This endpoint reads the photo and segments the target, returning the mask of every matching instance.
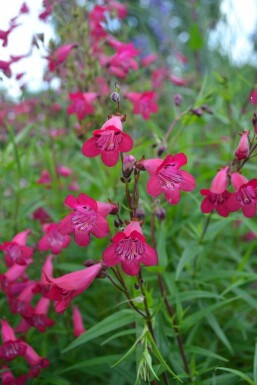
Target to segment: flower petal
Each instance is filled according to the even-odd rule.
[[[100,154],[100,150],[97,146],[96,148],[96,141],[95,137],[93,137],[84,142],[84,143],[82,147],[82,152],[84,156],[90,157],[94,157]]]
[[[113,266],[118,264],[119,262],[120,264],[120,259],[119,255],[115,252],[117,246],[116,244],[112,244],[104,250],[102,258],[103,259],[103,263],[108,266]]]
[[[146,189],[149,195],[156,197],[162,194],[163,190],[160,185],[158,177],[155,175],[154,175],[150,177],[147,184]]]

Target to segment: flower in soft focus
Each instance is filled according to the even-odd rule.
[[[104,250],[103,257],[103,263],[108,266],[112,266],[116,265],[120,263],[123,270],[126,274],[134,276],[138,274],[140,270],[140,262],[147,266],[152,266],[158,264],[158,258],[157,251],[147,244],[143,235],[141,227],[139,223],[134,221],[129,224],[124,230],[123,232],[119,232],[114,236],[112,240],[112,244]]]
[[[60,254],[63,248],[67,248],[70,244],[71,238],[69,235],[65,235],[59,232],[58,228],[59,224],[57,223],[49,223],[51,224],[47,224],[43,225],[43,229],[45,233],[45,234],[40,240],[38,243],[38,249],[41,251],[45,251],[50,249],[53,254]]]
[[[83,155],[90,157],[95,157],[101,154],[101,158],[104,164],[109,167],[112,167],[116,165],[118,161],[120,152],[127,152],[131,150],[133,146],[133,141],[131,137],[127,134],[123,132],[121,120],[119,116],[115,116],[110,119],[106,121],[102,128],[93,132],[93,137],[89,139],[83,144],[82,151]]]
[[[115,54],[109,57],[104,55],[103,54],[99,55],[99,59],[102,66],[104,66],[108,69],[109,73],[119,78],[125,78],[130,70],[138,70],[138,64],[134,57],[138,55],[140,51],[136,49],[132,43],[126,44],[118,41],[113,39],[109,39],[108,42],[110,45],[117,44],[117,50]]]
[[[29,314],[29,313],[33,311],[33,309],[30,303],[33,298],[35,294],[33,290],[35,289],[36,283],[32,281],[28,281],[27,286],[22,290],[18,296],[14,298],[10,298],[9,301],[11,312],[15,314],[17,313],[21,315],[21,316],[25,316]]]
[[[29,344],[25,343],[26,349],[24,357],[30,366],[30,370],[28,376],[28,377],[32,378],[37,377],[40,373],[41,369],[45,368],[49,366],[49,362],[46,358],[40,357],[37,353]]]
[[[43,265],[42,269],[48,277],[52,277],[53,275],[53,265],[52,261],[54,257],[53,255],[48,255]],[[39,281],[38,281],[36,286],[33,291],[36,293],[40,293],[45,297],[47,298],[48,292],[49,291],[48,287],[44,285],[44,280],[43,282],[42,279]]]
[[[25,1],[21,6],[20,11],[20,13],[24,14],[29,13],[29,9]]]
[[[26,382],[26,376],[23,376],[25,375],[15,378],[15,377],[7,366],[8,365],[2,365],[1,380],[2,378],[2,385],[24,385]]]
[[[12,72],[10,67],[12,63],[12,61],[7,61],[9,62],[1,60],[0,61],[0,70],[2,70],[5,75],[9,78],[12,76]]]
[[[185,55],[178,51],[176,53],[176,57],[178,60],[179,61],[183,64],[185,65],[188,64],[188,59]]]
[[[34,220],[38,220],[41,224],[49,222],[51,222],[51,218],[44,208],[40,207],[34,211],[33,214],[33,218]]]
[[[255,89],[251,92],[250,96],[250,100],[253,105],[257,105],[257,90]]]
[[[83,321],[82,316],[77,306],[74,306],[73,309],[72,319],[73,321],[73,333],[75,337],[77,337],[84,333],[86,330],[83,324]]]
[[[69,115],[74,114],[76,114],[79,120],[84,120],[85,116],[90,115],[94,113],[94,108],[92,104],[97,97],[98,95],[97,93],[89,92],[83,93],[80,91],[76,92],[78,93],[71,93],[70,92],[69,97],[72,102],[69,106],[68,105],[67,111]]]
[[[72,44],[67,44],[60,47],[51,55],[50,54],[47,58],[49,62],[48,64],[49,70],[53,72],[54,71],[63,63],[64,63],[71,52],[77,45],[76,43],[70,43]]]
[[[114,9],[117,13],[117,17],[121,20],[125,18],[127,15],[127,9],[126,5],[123,4],[115,0],[109,0],[108,2],[108,6],[110,10]]]
[[[147,67],[158,59],[158,55],[154,53],[150,54],[144,57],[141,61],[141,63],[143,67]]]
[[[151,75],[152,79],[152,85],[154,89],[156,89],[160,88],[163,83],[165,79],[168,75],[168,70],[165,68],[157,68],[157,69],[153,71]]]
[[[62,313],[69,305],[72,300],[88,288],[101,271],[103,267],[101,263],[97,263],[87,268],[67,274],[58,278],[54,278],[47,276],[43,269],[42,276],[42,283],[49,287],[48,298],[54,301],[54,304],[56,312]]]
[[[203,189],[199,192],[203,195],[206,196],[201,204],[201,211],[204,213],[209,213],[216,209],[218,214],[224,217],[228,216],[230,211],[227,206],[227,202],[231,194],[231,193],[227,191],[228,183],[228,176],[227,178],[228,167],[225,167],[218,172],[212,182],[210,189]]]
[[[164,160],[160,159],[149,159],[142,162],[144,168],[149,172],[150,178],[147,184],[147,191],[151,196],[156,197],[163,193],[164,193],[165,197],[169,204],[177,204],[180,199],[180,190],[185,191],[192,191],[196,185],[194,177],[190,174],[185,171],[178,169],[187,163],[187,159],[185,154],[181,153],[174,156],[168,155]]]
[[[235,192],[228,198],[227,206],[230,212],[238,211],[241,207],[243,213],[245,217],[252,218],[256,214],[257,194],[257,179],[253,179],[249,181],[242,175],[236,172],[231,174],[231,182],[235,190]]]
[[[12,31],[13,29],[17,27],[17,25],[13,25],[6,31],[0,30],[0,40],[4,41],[3,42],[2,46],[5,47],[6,47],[8,43],[8,39],[9,35]]]
[[[62,165],[58,165],[56,169],[56,171],[59,176],[68,177],[72,174],[72,170],[69,168]]]
[[[112,204],[96,201],[85,194],[81,193],[78,198],[77,198],[72,195],[68,195],[65,200],[65,204],[73,210],[73,212],[69,214],[59,222],[58,231],[64,234],[69,234],[74,233],[74,241],[80,246],[87,246],[90,241],[90,233],[91,233],[98,238],[103,238],[109,233],[109,227],[106,218],[105,218],[108,214],[117,212],[117,207]]]
[[[157,113],[158,111],[158,106],[156,102],[155,101],[156,96],[154,91],[145,91],[147,92],[138,93],[134,92],[128,93],[126,94],[126,98],[127,98],[131,101],[134,106],[133,113],[136,114],[141,114],[143,118],[143,119],[147,120],[149,119],[151,114],[153,113]]]
[[[51,176],[49,172],[45,169],[43,169],[41,173],[40,177],[36,182],[39,184],[44,184],[48,187],[50,187],[52,181],[51,180]]]
[[[13,360],[15,357],[20,356],[24,356],[24,355],[26,351],[26,344],[22,341],[16,338],[14,331],[6,320],[2,320],[1,322],[2,326],[1,331],[3,345],[0,346],[0,359],[8,361]]]
[[[239,144],[235,152],[235,156],[236,156],[238,160],[242,160],[247,158],[249,155],[249,131],[246,130],[241,133],[241,137],[239,143]]]
[[[48,298],[42,297],[38,302],[35,308],[31,311],[24,315],[25,314],[22,315],[24,319],[25,319],[29,326],[34,326],[37,330],[41,332],[45,332],[47,328],[53,326],[55,322],[49,318],[47,316],[50,304],[50,300]]]
[[[173,74],[170,74],[169,78],[172,83],[177,86],[184,86],[188,85],[188,80],[180,77]]]
[[[33,248],[26,246],[27,237],[31,231],[32,230],[28,229],[24,231],[19,233],[13,238],[11,242],[3,242],[3,244],[0,244],[0,250],[3,250],[5,253],[5,261],[7,266],[10,267],[14,265],[14,264],[23,265],[27,265],[31,263],[32,261]]]
[[[105,21],[105,14],[107,10],[107,7],[98,5],[96,5],[89,14],[89,23],[90,35],[93,41],[101,39],[105,37],[106,37],[107,33],[104,28],[103,24]]]

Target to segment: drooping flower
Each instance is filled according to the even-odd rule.
[[[41,207],[40,207],[34,211],[33,214],[33,219],[36,220],[37,220],[42,224],[49,222],[51,222],[51,218],[45,209]]]
[[[69,98],[73,102],[68,106],[67,111],[69,115],[74,114],[76,114],[79,120],[82,120],[88,115],[94,114],[94,107],[92,104],[99,94],[92,92],[81,93],[83,92],[79,91],[78,92],[69,94]]]
[[[53,326],[55,322],[49,318],[47,316],[50,304],[50,300],[48,298],[42,297],[38,302],[35,308],[31,311],[26,314],[28,315],[23,315],[24,318],[29,325],[30,326],[34,326],[37,330],[41,332],[45,332],[47,328]]]
[[[42,283],[49,287],[48,298],[54,301],[54,304],[56,312],[61,313],[67,308],[72,300],[77,296],[87,289],[92,283],[97,276],[101,271],[103,267],[101,263],[98,263],[82,270],[76,271],[57,278],[48,277],[46,273],[43,271],[42,279]]]
[[[103,263],[108,266],[112,266],[116,265],[120,263],[123,270],[126,274],[134,276],[138,274],[140,270],[140,262],[147,266],[152,266],[158,264],[158,258],[157,251],[147,244],[145,239],[139,222],[134,221],[129,224],[124,230],[123,232],[119,232],[114,236],[112,240],[112,244],[104,250],[103,257]]]
[[[127,93],[126,96],[132,103],[134,107],[133,112],[135,114],[141,114],[143,118],[143,119],[147,120],[149,119],[151,114],[153,113],[157,113],[158,111],[158,106],[155,100],[156,96],[154,91],[145,91],[147,92],[137,93],[135,92]]]
[[[3,244],[0,244],[0,250],[3,250],[5,253],[5,261],[7,266],[11,268],[14,264],[23,265],[27,265],[31,263],[32,261],[33,248],[26,246],[27,236],[31,231],[32,230],[28,229],[19,233],[9,242],[3,242]]]
[[[2,365],[1,380],[2,378],[2,385],[24,385],[26,382],[26,376],[23,375],[19,377],[15,378],[15,377],[11,371],[7,366],[8,365]]]
[[[236,172],[231,174],[231,182],[235,190],[235,192],[228,198],[227,206],[230,212],[238,211],[241,207],[243,213],[245,217],[251,218],[256,215],[257,195],[257,179],[253,179],[249,181],[242,175]]]
[[[185,86],[189,84],[188,80],[178,76],[174,74],[170,74],[169,78],[172,83],[176,86]]]
[[[74,233],[74,241],[80,246],[87,246],[90,241],[90,233],[91,233],[98,238],[103,238],[109,233],[109,227],[106,218],[105,218],[108,214],[117,212],[117,205],[96,201],[85,194],[81,193],[78,198],[77,198],[72,195],[68,195],[65,200],[65,204],[73,210],[73,212],[69,214],[59,222],[58,229],[62,234],[69,234]]]
[[[30,303],[35,294],[33,291],[36,285],[36,283],[32,281],[28,281],[27,285],[16,298],[10,298],[9,302],[10,306],[11,312],[15,314],[16,313],[20,314],[21,316],[25,316],[29,314],[29,313],[33,311],[33,309]]]
[[[142,59],[141,63],[143,67],[147,67],[158,59],[158,55],[154,53],[150,54],[146,56]]]
[[[86,330],[83,324],[83,321],[82,316],[79,310],[78,306],[74,306],[73,309],[72,319],[73,321],[73,333],[75,337],[77,337],[84,333]]]
[[[65,235],[61,233],[58,229],[59,224],[57,223],[49,223],[51,224],[47,224],[43,225],[43,229],[45,233],[45,234],[40,240],[38,243],[38,249],[41,251],[49,250],[50,249],[53,254],[60,254],[63,248],[67,248],[69,246],[71,239],[69,235]]]
[[[180,199],[180,190],[185,191],[192,191],[196,185],[194,177],[190,174],[183,170],[179,169],[188,162],[185,154],[181,153],[174,156],[168,155],[164,160],[160,159],[149,159],[142,162],[144,168],[149,172],[150,178],[147,184],[147,191],[151,196],[156,197],[164,193],[165,197],[169,204],[177,204]]]
[[[50,71],[54,71],[63,63],[64,63],[71,52],[77,45],[76,43],[73,43],[69,44],[63,45],[56,50],[53,54],[48,56],[47,58],[49,62],[48,66]]]
[[[201,204],[201,211],[204,213],[209,213],[216,209],[218,214],[224,217],[228,216],[230,211],[228,208],[227,203],[231,193],[227,191],[228,183],[228,178],[227,174],[228,170],[228,167],[225,167],[218,172],[212,182],[210,189],[203,189],[199,192],[206,197]]]
[[[49,366],[49,362],[47,359],[40,356],[38,354],[32,347],[32,346],[26,343],[25,342],[26,349],[24,357],[29,364],[30,366],[30,370],[28,376],[28,377],[33,378],[38,376],[43,368],[45,368]]]
[[[1,330],[2,338],[3,345],[0,346],[0,359],[8,361],[13,360],[15,357],[20,356],[24,356],[24,355],[26,351],[26,344],[22,341],[16,338],[14,331],[7,321],[6,320],[2,320],[1,322],[2,326]]]
[[[242,160],[247,158],[249,155],[249,131],[246,130],[242,132],[238,147],[237,148],[235,152],[235,156],[236,156],[238,160]]]
[[[127,152],[131,150],[133,146],[133,140],[128,134],[124,133],[122,128],[121,117],[115,116],[110,119],[106,121],[102,128],[93,132],[93,137],[84,142],[82,149],[83,156],[91,157],[95,157],[101,154],[101,158],[104,164],[109,167],[112,167],[116,165],[118,161],[120,152]]]

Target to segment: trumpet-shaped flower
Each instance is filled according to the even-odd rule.
[[[24,231],[19,233],[13,238],[11,242],[5,242],[2,244],[0,244],[0,250],[3,250],[5,253],[5,261],[7,266],[11,268],[14,264],[23,265],[27,265],[31,263],[32,261],[31,256],[32,258],[33,250],[30,246],[26,246],[27,235],[32,231],[28,229]]]
[[[72,103],[68,106],[67,111],[69,115],[74,114],[76,114],[79,120],[83,120],[86,116],[94,113],[94,108],[92,104],[97,97],[98,95],[97,93],[89,92],[83,93],[80,91],[76,92],[78,93],[71,93],[70,92],[69,97]]]
[[[47,224],[43,225],[43,229],[45,233],[45,234],[40,240],[38,244],[38,249],[42,251],[44,251],[50,249],[53,254],[60,254],[63,248],[67,248],[69,246],[71,239],[69,235],[65,235],[61,233],[58,229],[59,224],[57,223],[50,223],[52,224]]]
[[[156,197],[164,193],[165,197],[169,204],[177,204],[180,199],[180,190],[185,191],[192,191],[196,185],[194,177],[190,174],[185,171],[178,169],[187,163],[187,159],[185,154],[181,153],[174,156],[168,155],[164,160],[160,159],[151,159],[143,161],[142,163],[144,167],[148,172],[150,176],[150,178],[147,184],[147,191],[151,196]]]
[[[238,211],[241,207],[243,213],[246,217],[250,218],[256,215],[257,195],[257,179],[253,179],[249,181],[242,175],[236,172],[231,174],[231,182],[236,192],[231,195],[228,200],[227,205],[230,212]]]
[[[154,91],[144,91],[146,92],[138,93],[134,92],[125,94],[127,95],[125,96],[131,101],[134,106],[133,113],[136,114],[141,114],[143,118],[143,119],[147,120],[149,119],[151,114],[153,113],[157,113],[158,111],[158,106],[156,102],[155,101],[155,95]]]
[[[104,251],[103,256],[103,260],[104,264],[108,266],[112,266],[116,265],[120,263],[123,270],[126,274],[134,276],[138,274],[140,270],[140,262],[147,266],[157,265],[158,261],[158,256],[156,250],[147,244],[143,235],[141,227],[138,222],[134,221],[129,224],[124,230],[123,232],[118,232],[112,240],[112,244]]]
[[[55,308],[56,312],[62,313],[69,305],[72,300],[77,296],[87,289],[92,283],[97,276],[101,271],[103,267],[101,263],[98,263],[82,270],[76,271],[57,278],[48,277],[43,270],[42,281],[40,281],[50,288],[48,294],[48,298],[54,301]]]
[[[102,128],[93,132],[93,137],[89,139],[83,144],[82,151],[83,155],[90,157],[95,157],[101,154],[101,158],[104,164],[109,167],[112,167],[116,165],[118,161],[120,152],[127,152],[131,150],[133,146],[133,141],[131,137],[127,134],[123,132],[121,120],[119,116],[114,116],[105,123]]]
[[[0,359],[2,359],[8,361],[13,360],[15,357],[20,356],[24,356],[26,349],[26,344],[22,341],[16,338],[14,331],[6,320],[1,320],[2,326],[1,330],[3,345],[0,346]]]

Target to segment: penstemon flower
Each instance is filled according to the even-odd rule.
[[[90,241],[90,232],[97,238],[103,238],[109,233],[109,227],[107,221],[105,218],[109,213],[116,213],[118,208],[113,204],[96,201],[85,194],[81,193],[77,199],[72,195],[68,195],[65,200],[65,204],[73,210],[73,212],[69,214],[59,222],[58,231],[63,234],[67,234],[74,233],[74,241],[80,246],[87,246]]]
[[[83,144],[82,151],[83,155],[90,157],[95,157],[101,154],[101,158],[104,164],[109,167],[113,167],[117,164],[119,157],[119,153],[127,152],[131,150],[133,146],[133,141],[131,137],[127,134],[123,132],[121,117],[115,116],[105,122],[105,123],[100,130],[95,130],[93,133],[93,137],[89,139]]]
[[[152,266],[158,264],[158,256],[157,251],[147,244],[145,239],[143,235],[142,229],[139,222],[133,221],[125,228],[123,232],[119,232],[114,236],[112,240],[112,244],[104,251],[103,256],[103,260],[104,264],[108,266],[112,266],[116,265],[120,263],[123,270],[126,274],[134,276],[138,274],[140,270],[140,262],[147,266]]]
[[[3,344],[0,348],[0,359],[3,359],[7,361],[13,360],[15,357],[20,356],[24,356],[26,349],[26,344],[22,341],[16,338],[14,331],[7,321],[2,319],[1,324],[2,322],[2,327],[1,331]]]
[[[180,191],[192,191],[196,185],[194,177],[190,174],[185,171],[178,169],[187,163],[187,159],[185,154],[181,153],[174,156],[168,155],[164,160],[160,159],[150,159],[142,161],[141,163],[148,172],[150,176],[150,178],[147,184],[147,191],[151,196],[156,197],[164,193],[165,197],[169,204],[177,204],[180,199]]]
[[[241,208],[243,213],[245,217],[251,218],[256,215],[257,208],[256,210],[257,200],[257,179],[253,179],[249,181],[242,175],[236,172],[231,174],[231,182],[235,190],[234,194],[231,194],[228,200],[227,205],[229,211],[232,212],[239,210]]]
[[[38,248],[40,251],[44,251],[50,249],[53,254],[60,254],[63,248],[67,248],[69,246],[71,239],[69,235],[65,235],[61,233],[58,229],[59,224],[57,223],[52,223],[48,224],[44,224],[43,227],[45,234],[40,240],[38,243]]]

